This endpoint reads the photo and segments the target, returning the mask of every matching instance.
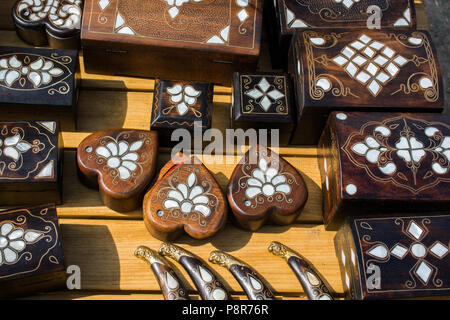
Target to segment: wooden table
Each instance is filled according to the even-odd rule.
[[[164,299],[155,278],[147,265],[133,256],[134,251],[140,244],[159,249],[160,243],[147,232],[143,222],[141,209],[125,214],[114,212],[103,205],[97,191],[85,188],[76,177],[75,149],[84,137],[95,131],[116,127],[148,129],[150,124],[154,80],[148,79],[104,76],[84,73],[82,53],[80,51],[81,75],[81,88],[79,104],[77,131],[64,131],[64,204],[58,207],[66,266],[77,265],[81,268],[81,290],[65,291],[35,295],[28,298],[37,299],[47,298],[56,299]],[[224,230],[208,241],[197,241],[184,236],[176,242],[206,260],[213,249],[223,250],[244,260],[260,272],[271,285],[277,297],[284,299],[306,299],[304,292],[294,275],[284,261],[267,252],[267,248],[272,240],[279,241],[297,250],[308,258],[328,280],[339,298],[343,298],[343,289],[333,242],[335,232],[326,232],[321,224],[322,204],[316,147],[291,147],[280,149],[280,153],[303,174],[309,190],[309,200],[297,223],[291,226],[266,226],[255,233],[240,230],[229,223]],[[223,129],[229,127],[229,110],[231,102],[231,89],[226,87],[215,87],[213,118],[212,127]],[[13,0],[2,0],[0,4],[0,45],[17,46],[28,46],[16,36],[10,15]],[[246,299],[242,289],[228,271],[215,265],[210,265],[222,275],[236,299]],[[208,166],[224,190],[234,166],[217,164]],[[418,29],[428,29],[424,3],[416,0]],[[186,272],[178,268],[188,282],[187,287],[194,299],[199,298]],[[160,149],[159,167],[169,160],[170,149]],[[262,68],[268,63],[267,50],[263,50]]]

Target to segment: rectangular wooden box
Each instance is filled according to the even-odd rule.
[[[388,215],[394,212],[428,212],[442,210],[450,210],[450,115],[428,114],[374,113],[339,113],[335,112],[331,114],[318,146],[319,166],[322,184],[324,220],[327,230],[335,230],[343,221],[345,216],[367,214]]]
[[[62,203],[62,192],[63,142],[58,121],[0,121],[0,206],[35,204],[46,202]]]
[[[191,80],[227,84],[231,83],[232,71],[255,69],[259,54],[262,22],[262,0],[234,1],[236,0],[176,1],[94,0],[87,0],[85,4],[81,37],[86,71],[95,73],[151,77],[175,80]]]
[[[1,120],[21,120],[25,118],[32,120],[45,120],[50,119],[61,120],[65,130],[74,130],[76,126],[76,106],[78,99],[78,52],[74,50],[44,49],[11,47],[0,47],[0,98]]]
[[[279,145],[288,145],[294,126],[295,111],[291,91],[291,80],[289,75],[281,73],[259,73],[235,73],[233,77],[233,96],[231,108],[231,127],[236,129],[240,128],[244,130],[253,129],[257,130],[264,129],[268,129],[268,141],[271,141],[271,129],[279,130]]]
[[[38,291],[64,289],[66,274],[56,208],[54,204],[47,204],[30,207],[8,210],[0,212],[0,297],[9,297],[27,294]]]
[[[368,12],[368,8],[374,5],[379,7],[382,18],[379,25],[381,29],[416,29],[416,16],[414,4],[414,0],[361,0],[357,1],[351,0],[340,1],[330,0],[321,1],[313,0],[304,0],[300,1],[292,0],[277,0],[266,2],[269,9],[265,11],[266,20],[270,21],[270,28],[268,28],[270,35],[272,57],[274,58],[275,66],[281,66],[286,67],[286,61],[288,49],[293,35],[296,30],[331,28],[335,29],[368,29],[368,19],[371,25],[377,22],[369,19],[372,15],[372,11]]]
[[[371,31],[367,30],[355,31],[341,31],[337,32],[329,31],[304,31],[296,34],[291,50],[290,69],[294,76],[298,117],[298,125],[291,142],[295,144],[316,144],[322,131],[330,111],[410,112],[442,112],[444,105],[444,90],[440,65],[430,35],[425,31]]]
[[[345,296],[349,299],[397,299],[439,296],[444,297],[450,296],[450,263],[449,256],[450,236],[448,230],[450,230],[450,216],[445,214],[431,216],[425,215],[416,215],[412,216],[401,214],[386,218],[363,217],[359,218],[350,217],[335,237],[335,249],[340,266]]]

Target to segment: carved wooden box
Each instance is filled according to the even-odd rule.
[[[143,203],[144,222],[148,230],[155,238],[166,241],[174,239],[185,233],[196,239],[204,239],[213,236],[224,227],[227,217],[228,206],[219,185],[213,176],[198,158],[194,157],[190,158],[179,153],[166,163],[159,173],[157,180],[146,194]]]
[[[49,0],[45,1],[41,0],[18,0],[13,7],[12,15],[18,34],[24,41],[36,46],[42,46],[48,44],[51,48],[68,49],[78,49],[80,42],[80,35],[83,4],[83,0]]]
[[[320,1],[314,0],[276,0],[274,1],[268,1],[267,6],[271,9],[265,10],[265,14],[270,24],[269,32],[270,36],[272,53],[276,58],[278,63],[285,63],[288,49],[293,35],[296,30],[331,28],[336,29],[368,29],[368,24],[372,26],[378,22],[370,18],[374,12],[370,10],[368,13],[368,8],[372,6],[379,6],[382,17],[379,23],[380,28],[385,29],[416,29],[416,14],[413,0],[324,0]]]
[[[82,141],[77,149],[77,161],[79,176],[84,183],[91,187],[99,188],[103,203],[111,209],[121,212],[129,212],[141,206],[144,193],[151,182],[156,171],[158,148],[158,134],[153,131],[126,129],[108,129],[91,134]]]
[[[1,121],[0,126],[0,205],[14,205],[35,204],[45,202],[62,203],[62,175],[63,143],[58,121],[21,121],[13,122]]]
[[[249,150],[239,162],[233,171],[227,189],[227,197],[236,222],[242,228],[255,231],[262,227],[265,223],[269,222],[280,225],[287,225],[293,223],[300,215],[306,203],[308,196],[308,191],[305,182],[297,169],[280,156],[271,150],[261,145],[256,145]]]
[[[159,132],[161,145],[166,146],[172,146],[178,142],[171,140],[172,132],[177,129],[185,129],[190,131],[193,139],[194,130],[204,131],[211,128],[213,101],[213,85],[209,83],[200,83],[184,81],[169,81],[156,79],[155,83],[153,105],[152,110],[151,129]]]
[[[440,66],[430,35],[425,31],[376,31],[362,30],[337,32],[327,31],[304,31],[297,34],[294,40],[290,60],[290,70],[294,75],[298,114],[298,125],[292,140],[292,144],[316,144],[330,111],[339,111],[438,112],[442,112],[444,103],[442,78]]]
[[[0,297],[10,297],[45,290],[64,289],[66,275],[59,228],[55,205],[49,204],[4,211],[0,212]]]
[[[78,52],[73,50],[40,49],[32,48],[0,47],[0,107],[2,111],[2,120],[17,120],[28,119],[39,120],[56,119],[61,120],[66,130],[75,130],[75,114],[78,97],[77,75],[78,61]]]
[[[335,245],[337,257],[339,261],[346,299],[381,299],[431,297],[435,296],[446,297],[450,296],[450,237],[448,231],[450,227],[450,216],[445,214],[432,216],[424,215],[411,216],[402,214],[384,218],[363,217],[359,218],[350,217],[335,237]]]
[[[343,220],[345,216],[367,214],[387,215],[393,212],[429,212],[450,209],[450,116],[435,114],[366,113],[332,113],[318,145],[319,167],[321,174],[324,216],[324,222],[328,229],[335,229]]]
[[[287,74],[267,73],[235,73],[233,77],[233,97],[231,109],[231,124],[233,128],[252,129],[267,129],[269,138],[271,129],[279,129],[280,145],[287,145],[291,136],[294,125],[294,106],[291,94],[290,78]]]
[[[85,4],[82,32],[82,41],[86,68],[87,72],[97,73],[142,76],[169,79],[202,81],[216,83],[231,82],[233,71],[255,69],[260,49],[260,44],[262,17],[262,0],[200,0],[177,1],[167,0],[147,1],[125,0],[87,0]]]

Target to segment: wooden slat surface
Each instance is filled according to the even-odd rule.
[[[98,192],[82,185],[77,178],[75,159],[75,150],[81,140],[91,133],[103,129],[118,127],[149,129],[154,80],[129,77],[116,77],[88,74],[84,70],[83,58],[80,52],[81,88],[76,131],[63,131],[64,147],[64,204],[58,207],[66,264],[81,266],[82,290],[57,292],[34,295],[30,299],[135,299],[140,300],[163,299],[154,277],[148,266],[132,255],[138,245],[145,245],[158,250],[161,241],[153,239],[143,225],[141,209],[127,214],[120,214],[105,207],[100,200]],[[212,250],[219,249],[224,250],[249,263],[264,276],[280,299],[305,299],[304,293],[294,275],[283,260],[268,253],[266,249],[272,240],[280,241],[306,255],[327,279],[336,292],[336,297],[342,298],[343,289],[333,242],[334,232],[326,232],[321,224],[321,203],[320,176],[317,163],[317,150],[312,147],[287,147],[278,151],[303,174],[309,190],[309,200],[296,225],[283,227],[267,225],[255,234],[238,229],[231,224],[213,238],[206,241],[198,241],[183,237],[176,242],[206,260]],[[231,88],[216,86],[214,92],[213,126],[223,131],[229,127],[229,111],[231,100]],[[28,46],[15,35],[10,12],[14,0],[1,0],[0,5],[0,45],[17,46]],[[224,191],[234,166],[225,164],[210,164],[209,167]],[[234,278],[223,268],[211,265],[221,275],[236,299],[245,299],[242,290]],[[416,1],[419,30],[428,28],[424,6],[421,1]],[[160,168],[169,158],[169,150],[160,147],[158,164]],[[194,300],[199,299],[189,279],[188,287]],[[187,274],[176,264],[179,272],[188,280]],[[267,51],[263,60],[260,66],[267,66]]]

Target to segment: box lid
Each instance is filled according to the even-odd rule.
[[[179,1],[161,0],[147,1],[125,0],[87,0],[85,4],[81,37],[84,45],[89,45],[90,41],[100,42],[102,46],[117,47],[129,44],[133,45],[152,46],[215,51],[246,55],[259,55],[262,17],[262,0],[189,0]]]
[[[435,202],[450,202],[450,116],[438,114],[366,113],[335,113],[330,114],[331,130],[335,131],[334,138],[335,148],[340,162],[339,169],[342,198],[346,199],[387,200],[424,202],[431,200]]]
[[[416,29],[416,15],[413,0],[324,0],[320,1],[314,0],[304,0],[300,1],[290,0],[277,0],[277,9],[280,17],[281,29],[282,33],[289,33],[293,34],[295,30],[325,28],[356,28],[360,29],[367,28],[370,18],[373,14],[372,10],[367,9],[373,5],[378,7],[382,16],[380,23],[380,28],[405,29]]]
[[[344,110],[351,109],[355,111],[369,108],[375,111],[387,107],[389,111],[410,110],[415,112],[442,111],[444,103],[444,89],[439,61],[430,36],[427,31],[381,31],[365,30],[336,32],[332,30],[314,31],[298,32],[295,37],[295,57],[292,63],[295,67],[297,88],[302,88],[299,93],[304,101],[300,107],[319,107],[330,109],[338,107]]]
[[[75,90],[75,75],[78,63],[78,51],[74,50],[46,49],[7,47],[0,47],[0,104],[41,105],[72,107]]]
[[[349,218],[348,222],[353,236],[360,278],[355,280],[359,283],[363,299],[375,299],[436,296],[446,296],[450,294],[450,265],[449,256],[450,236],[448,232],[450,225],[450,216],[443,214],[432,216],[417,216],[399,215],[387,218]]]

